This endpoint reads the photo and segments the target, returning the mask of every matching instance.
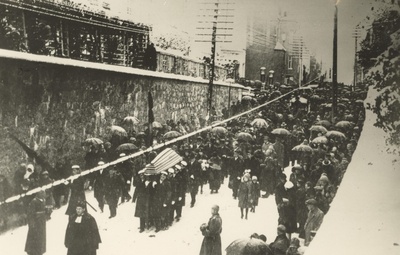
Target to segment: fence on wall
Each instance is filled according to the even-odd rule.
[[[0,2],[0,48],[43,55],[61,57],[93,62],[146,69],[145,62],[146,51],[149,40],[150,26],[107,16],[104,14],[84,9],[64,1],[39,0],[31,1],[4,0]],[[157,71],[208,79],[210,71],[208,64],[202,61],[172,54],[158,50],[157,55]],[[226,80],[227,70],[222,67],[215,67],[216,80]]]

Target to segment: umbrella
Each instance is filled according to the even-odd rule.
[[[290,133],[287,129],[281,128],[277,128],[275,129],[271,132],[272,134],[281,135],[290,135]]]
[[[137,133],[136,137],[138,138],[143,137],[147,136],[146,135],[144,132],[141,132]]]
[[[239,132],[236,136],[237,139],[240,140],[249,141],[253,141],[253,138],[251,134],[244,132]]]
[[[241,238],[243,239],[238,239],[232,242],[226,249],[226,254],[229,255],[271,255],[272,253],[271,249],[270,249],[266,243],[259,239],[255,238]]]
[[[355,103],[362,104],[364,103],[364,101],[360,99],[358,100],[356,100]]]
[[[243,96],[242,99],[242,101],[251,101],[254,99],[252,97],[248,96]]]
[[[163,128],[162,124],[156,121],[155,121],[152,123],[152,127],[155,129],[162,129]]]
[[[210,124],[213,125],[222,126],[226,126],[226,123],[220,123],[223,121],[214,121]],[[216,125],[219,124],[221,125]]]
[[[303,104],[307,104],[308,100],[306,98],[300,97],[299,98],[299,102]],[[297,99],[295,98],[293,98],[289,101],[292,103],[296,102]]]
[[[346,114],[344,118],[346,119],[344,120],[351,121],[354,119],[354,116],[351,114],[347,114],[347,116]]]
[[[313,150],[309,145],[303,144],[299,144],[301,145],[298,145],[292,148],[292,151],[300,152],[304,152],[311,153],[313,152]]]
[[[326,128],[330,127],[331,125],[331,123],[329,121],[325,120],[321,120],[319,121],[314,124],[324,126]]]
[[[314,95],[310,97],[310,99],[315,100],[321,100],[321,97],[317,95]]]
[[[282,95],[281,92],[276,90],[277,91],[273,91],[270,96],[273,97],[278,97]]]
[[[344,121],[340,121],[335,124],[335,127],[344,128],[352,128],[354,124],[352,122],[345,120]]]
[[[93,145],[98,145],[103,144],[103,141],[101,139],[97,138],[89,138],[85,140],[83,144],[88,146]]]
[[[342,132],[331,130],[333,131],[329,131],[324,135],[329,138],[330,137],[334,137],[346,139],[346,137]]]
[[[319,132],[324,134],[329,131],[323,126],[321,125],[314,125],[308,130],[313,131]]]
[[[324,136],[320,136],[315,138],[312,140],[312,143],[317,144],[326,144],[328,143],[328,139]]]
[[[212,128],[211,131],[213,134],[224,134],[224,135],[228,133],[228,130],[226,128],[219,126]]]
[[[133,144],[131,143],[125,143],[120,145],[116,148],[116,152],[120,153],[123,152],[132,152],[139,149]]]
[[[267,128],[269,125],[266,120],[265,120],[261,118],[258,118],[254,119],[251,123],[251,125],[257,127],[257,128],[261,128],[263,127]]]
[[[127,133],[125,129],[119,126],[113,125],[112,125],[110,129],[112,134],[114,135],[123,136],[127,136]]]
[[[124,118],[123,123],[128,124],[135,125],[139,124],[139,119],[133,116],[128,116]]]
[[[175,131],[170,131],[166,133],[163,136],[164,139],[171,139],[176,138],[182,135],[179,132]]]

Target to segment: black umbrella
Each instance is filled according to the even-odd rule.
[[[266,243],[259,239],[255,238],[245,238],[241,239],[238,239],[232,242],[226,249],[226,254],[229,255],[271,255],[273,254],[271,250]]]
[[[123,152],[127,152],[129,153],[139,149],[133,144],[131,143],[125,143],[120,145],[116,148],[116,152],[120,153]]]

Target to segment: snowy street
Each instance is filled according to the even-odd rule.
[[[220,212],[223,222],[223,230],[221,235],[223,250],[234,240],[243,237],[249,237],[253,232],[266,235],[268,243],[275,239],[278,215],[273,195],[268,198],[261,198],[255,213],[249,212],[248,220],[240,219],[240,210],[238,206],[238,201],[232,198],[232,192],[227,186],[227,178],[217,194],[210,194],[208,186],[204,186],[204,194],[197,194],[197,201],[194,207],[190,209],[190,195],[186,194],[186,205],[183,209],[182,217],[179,222],[175,222],[168,230],[155,233],[154,228],[139,234],[139,218],[134,217],[135,204],[130,202],[122,204],[118,207],[117,217],[108,220],[109,215],[108,206],[105,207],[104,213],[94,212],[89,206],[87,211],[96,218],[102,240],[97,254],[102,255],[144,254],[163,254],[167,255],[180,254],[199,254],[203,237],[199,229],[200,225],[207,222],[211,215],[211,206],[217,203],[220,207]],[[64,246],[64,239],[68,216],[64,214],[66,206],[53,212],[51,220],[47,222],[47,255],[66,254],[67,250]],[[9,254],[18,255],[26,254],[24,248],[28,227],[24,226],[8,232],[0,236],[0,247]],[[97,205],[92,192],[87,192],[87,201],[97,209]]]

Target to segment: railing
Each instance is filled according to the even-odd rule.
[[[107,17],[71,6],[63,5],[50,1],[19,1],[5,0],[0,3],[0,48],[33,53],[36,54],[69,58],[93,62],[147,69],[145,58],[145,54],[149,40],[150,27],[130,22]],[[157,58],[157,71],[207,79],[210,71],[208,65],[200,60],[196,60],[158,51]],[[215,67],[216,80],[226,80],[227,71],[222,67]]]

